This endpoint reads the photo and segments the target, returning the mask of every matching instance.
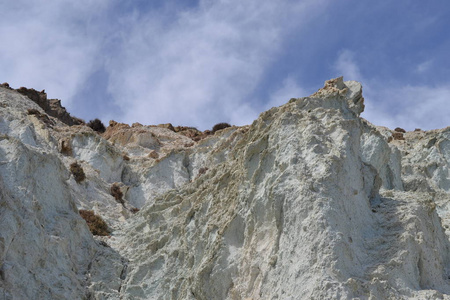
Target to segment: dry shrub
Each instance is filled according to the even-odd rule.
[[[392,135],[393,139],[396,140],[405,140],[405,139],[402,132],[394,132]]]
[[[212,133],[210,130],[206,130],[202,132],[198,130],[198,129],[194,127],[178,126],[176,127],[175,128],[175,132],[190,138],[195,142],[197,142],[205,138]],[[191,147],[186,145],[185,145],[185,147]]]
[[[394,131],[403,133],[407,133],[405,132],[407,131],[401,128],[398,127],[394,129]]]
[[[86,124],[95,131],[101,133],[103,133],[107,130],[102,122],[102,121],[97,118],[95,119],[88,122],[90,123]]]
[[[86,179],[85,174],[83,168],[76,162],[75,162],[70,165],[70,170],[73,175],[76,182],[79,183]]]
[[[208,170],[208,168],[207,167],[204,167],[200,168],[198,172],[198,176],[202,176],[201,175],[206,173]]]
[[[99,215],[94,214],[94,212],[90,210],[80,210],[79,212],[81,216],[86,222],[90,230],[93,235],[103,236],[107,236],[111,233],[110,232],[106,223]]]
[[[122,204],[124,204],[124,200],[122,199],[123,195],[123,194],[118,183],[113,183],[110,190],[111,194],[115,199],[118,202]]]
[[[212,132],[213,134],[218,131],[226,128],[231,127],[231,125],[227,123],[219,123],[215,125],[214,125],[212,129]]]
[[[152,150],[148,155],[148,157],[155,159],[156,159],[160,156],[159,155],[155,150]]]
[[[0,88],[1,87],[8,89],[12,89],[7,82],[3,82],[5,83],[0,84]]]
[[[131,208],[130,211],[134,214],[140,211],[140,209],[135,207]]]
[[[123,154],[123,160],[128,161],[130,160],[130,158],[127,154]]]
[[[66,140],[61,140],[59,145],[60,151],[63,155],[70,156],[72,155],[72,150],[70,141]]]
[[[38,115],[38,117],[41,113],[36,109],[32,108],[33,109],[28,109],[27,111],[28,115]]]

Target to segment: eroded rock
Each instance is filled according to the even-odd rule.
[[[308,97],[292,99],[286,104],[263,113],[251,126],[233,127],[218,131],[213,135],[188,127],[129,125],[112,121],[102,137],[83,125],[68,127],[48,114],[38,103],[47,99],[44,92],[25,91],[31,96],[24,97],[5,86],[0,87],[0,292],[7,299],[251,299],[449,299],[450,235],[450,129],[406,132],[374,126],[358,116],[364,108],[361,84],[337,78],[327,82],[318,92]],[[91,210],[107,222],[110,236],[93,237],[78,210]],[[86,178],[77,183],[71,175],[70,164],[76,160],[83,169]],[[54,123],[51,127],[44,123],[45,116]]]

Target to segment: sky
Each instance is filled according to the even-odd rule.
[[[204,131],[220,121],[238,125],[251,124],[264,110],[286,103],[289,99],[307,96],[321,88],[326,80],[340,76],[362,82],[366,108],[362,116],[376,125],[412,130],[419,128],[426,130],[450,126],[450,2],[446,0],[417,1],[305,0],[198,0],[136,0],[132,1],[108,0],[0,0],[0,82],[8,82],[14,89],[23,86],[46,91],[49,98],[59,98],[71,114],[87,121],[98,117],[107,125],[110,120],[127,123],[155,124],[166,123],[196,127]]]

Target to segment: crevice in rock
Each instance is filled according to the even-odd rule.
[[[423,261],[421,255],[419,255],[417,265],[417,267],[419,275],[419,284],[421,289],[423,289],[425,288],[423,280]]]
[[[400,215],[406,210],[402,207],[407,203],[390,198],[378,197],[378,201],[373,203],[373,209],[375,209],[377,213],[377,229],[372,237],[364,242],[368,257],[368,266],[365,272],[368,277],[372,276],[371,274],[378,272],[376,268],[387,264],[397,253],[400,250],[398,244],[398,239],[405,230]]]
[[[120,294],[123,285],[123,281],[126,279],[128,267],[128,261],[124,258],[122,256],[121,261],[121,262],[123,266],[120,276],[121,281],[119,286],[118,291]]]
[[[185,154],[183,158],[183,163],[182,161],[183,166],[186,170],[188,177],[188,182],[190,182],[191,181],[193,177],[190,170],[190,161],[189,156],[187,152],[185,152]]]

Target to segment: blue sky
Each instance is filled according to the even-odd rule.
[[[346,1],[316,0],[294,1],[287,0],[157,1],[80,0],[76,1],[20,0],[0,0],[0,81],[15,87],[25,86],[47,91],[49,98],[59,98],[72,114],[87,120],[98,117],[106,123],[111,119],[127,123],[157,124],[170,122],[176,125],[191,125],[206,130],[221,121],[238,125],[249,124],[263,111],[286,102],[291,98],[310,95],[323,85],[325,80],[343,75],[345,80],[357,80],[363,84],[366,107],[363,116],[376,125],[404,128],[408,130],[442,128],[450,125],[450,4],[447,0],[433,1]]]

